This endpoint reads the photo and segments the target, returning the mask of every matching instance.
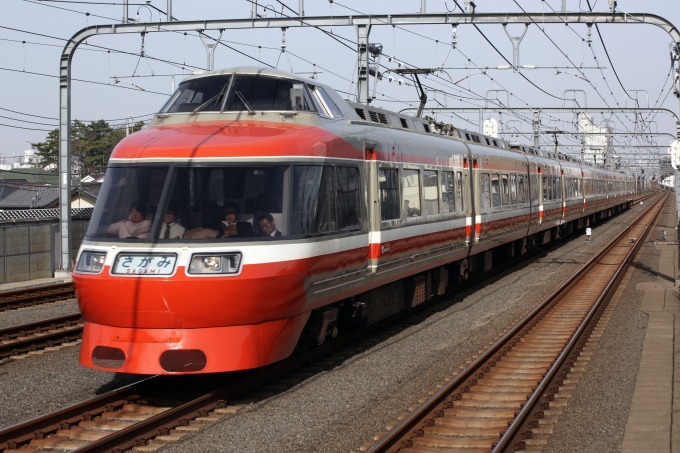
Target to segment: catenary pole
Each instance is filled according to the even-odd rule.
[[[60,61],[59,85],[60,89],[59,162],[61,263],[58,272],[70,272],[72,268],[70,228],[71,220],[70,203],[71,195],[71,67],[74,54],[79,45],[88,38],[100,35],[113,35],[137,33],[220,30],[239,30],[269,28],[320,27],[330,27],[351,26],[357,29],[359,45],[367,44],[371,26],[437,25],[458,26],[468,24],[473,25],[522,23],[561,24],[565,23],[652,25],[660,27],[668,33],[674,41],[671,45],[672,53],[677,58],[680,54],[680,32],[671,22],[658,15],[640,13],[478,13],[472,10],[471,14],[440,13],[356,16],[286,17],[264,18],[253,17],[246,19],[212,20],[100,25],[86,27],[75,34],[64,47]],[[368,103],[368,79],[364,82],[359,78],[362,83],[358,84],[358,101]],[[124,5],[127,15],[127,0]],[[680,66],[676,71],[680,77]],[[359,70],[365,69],[360,63]]]

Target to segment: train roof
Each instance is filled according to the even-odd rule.
[[[222,70],[204,71],[198,71],[187,77],[183,81],[204,77],[227,74],[254,74],[275,77],[280,77],[298,81],[303,83],[307,83],[311,80],[308,78],[274,68],[269,68],[250,66],[239,66],[239,67],[220,69]],[[321,86],[329,90],[335,91],[334,89],[314,80],[314,85]]]
[[[356,114],[351,108],[346,105],[347,101],[338,94],[335,89],[316,80],[274,68],[269,68],[250,66],[238,66],[240,67],[229,68],[218,70],[197,72],[186,78],[181,82],[207,77],[231,74],[242,75],[257,75],[261,76],[282,78],[322,88],[333,100],[341,110],[345,118],[353,118]]]
[[[569,162],[590,167],[599,168],[603,167],[559,152],[546,150],[536,147],[512,143],[498,137],[488,136],[478,132],[459,128],[451,124],[445,123],[428,116],[422,117],[415,117],[377,107],[372,105],[353,102],[340,96],[334,88],[309,78],[274,68],[250,66],[241,66],[219,70],[197,72],[184,79],[182,83],[194,79],[231,74],[244,75],[254,75],[287,79],[316,87],[322,88],[342,112],[342,118],[352,123],[371,123],[375,125],[423,133],[447,136],[473,144],[515,151],[564,162]]]

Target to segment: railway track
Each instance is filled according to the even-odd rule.
[[[371,452],[406,451],[416,453],[459,449],[469,451],[515,451],[531,446],[532,430],[539,426],[538,421],[550,411],[551,404],[566,375],[575,362],[597,320],[628,264],[638,249],[668,195],[659,200],[609,246],[585,265],[507,333],[451,380],[371,444],[362,449]]]
[[[346,356],[361,338],[371,335],[371,331],[364,329],[349,333],[317,348],[302,352],[288,360],[255,371],[209,375],[177,376],[156,376],[49,414],[0,430],[0,451],[19,449],[23,451],[39,451],[50,450],[87,452],[124,451],[153,442],[160,443],[176,440],[237,411],[245,404],[239,402],[254,395],[280,391],[284,381],[294,385],[305,378],[305,374],[313,374],[327,368],[325,362],[333,363],[335,353]]]
[[[178,426],[189,426],[189,420],[195,420],[225,404],[221,397],[229,397],[229,392],[201,394],[197,392],[191,394],[173,387],[172,380],[156,376],[61,410],[0,431],[0,450],[19,449],[23,451],[38,451],[48,449],[56,449],[62,451],[107,451],[117,447],[122,451],[142,444],[148,439],[161,435]],[[172,397],[164,396],[170,394],[180,394]]]
[[[38,286],[0,292],[0,311],[11,310],[24,307],[28,307],[41,304],[75,298],[75,294],[73,284],[69,282],[65,283]]]
[[[80,314],[71,315],[13,327],[0,330],[0,363],[15,356],[67,343],[76,342],[82,338],[83,320]]]
[[[229,380],[228,384],[216,383],[209,391],[187,393],[186,389],[210,387],[208,376],[157,377],[126,387],[47,415],[8,428],[0,432],[0,451],[17,448],[26,451],[56,449],[64,451],[123,451],[151,443],[155,444],[178,439],[239,410],[239,401],[258,392],[258,386],[263,387],[272,381],[276,391],[280,391],[282,381],[296,383],[295,375],[313,374],[318,371],[308,370],[319,366],[309,364],[320,360],[333,362],[332,355],[346,346],[350,348],[356,347],[358,340],[368,336],[366,332],[358,331],[339,337],[337,341],[300,355],[286,362],[252,372],[218,375],[222,381]],[[168,387],[167,381],[180,381],[180,385]],[[380,325],[374,325],[371,329],[374,335],[380,329]]]

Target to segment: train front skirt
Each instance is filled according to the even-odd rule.
[[[191,329],[143,329],[106,326],[89,322],[85,324],[79,360],[83,365],[108,371],[139,374],[178,374],[218,372],[256,368],[284,359],[292,353],[310,313],[304,313],[297,316],[257,324]]]

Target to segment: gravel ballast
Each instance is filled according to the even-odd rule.
[[[162,451],[344,452],[357,451],[439,384],[455,373],[470,359],[498,338],[508,327],[527,313],[561,281],[568,277],[612,236],[630,223],[631,213],[627,212],[593,229],[593,240],[588,242],[581,236],[517,269],[486,282],[454,303],[446,304],[422,320],[388,336],[376,345],[359,352],[331,369],[320,372],[293,387],[247,405],[244,409],[201,431],[167,447]],[[635,284],[654,278],[649,272],[636,270],[625,295],[601,342],[601,346],[584,376],[549,445],[550,451],[616,451],[621,442],[638,366],[629,367],[629,363],[638,363],[647,320],[639,311],[640,293],[635,291]],[[0,365],[0,393],[12,396],[0,402],[0,426],[7,426],[65,406],[129,382],[130,378],[83,368],[77,362],[78,347],[69,347],[42,355]],[[640,262],[652,269],[657,267],[658,256],[653,247],[644,246]],[[581,444],[574,445],[575,432]],[[43,311],[45,317],[54,316]]]

